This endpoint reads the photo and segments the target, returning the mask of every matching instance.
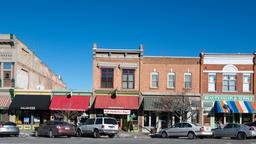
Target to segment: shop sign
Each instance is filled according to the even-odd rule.
[[[116,110],[108,109],[104,109],[104,114],[117,114],[126,115],[130,115],[131,114],[131,110]]]
[[[25,107],[20,107],[21,110],[35,110],[35,107],[31,106],[26,106],[28,107],[23,106]]]
[[[252,95],[248,96],[240,95],[204,95],[203,98],[204,101],[254,101],[254,97]]]

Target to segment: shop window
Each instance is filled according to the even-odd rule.
[[[184,87],[185,89],[189,89],[192,88],[192,74],[190,73],[185,73],[184,76]]]
[[[243,77],[243,92],[250,92],[251,90],[251,79],[250,74],[244,74]]]
[[[158,79],[158,73],[156,72],[152,72],[151,75],[151,86],[149,87],[154,88],[158,88],[159,84],[158,86],[159,83],[158,82],[159,77]]]
[[[167,88],[175,88],[175,73],[168,73],[167,78]]]
[[[236,75],[223,75],[223,91],[226,92],[231,92],[236,91],[237,87],[236,86]]]
[[[216,73],[209,73],[208,78],[208,90],[209,92],[213,92],[216,91]]]
[[[123,69],[122,76],[122,85],[123,89],[134,89],[135,85],[134,79],[135,75],[135,70],[133,69]]]
[[[101,88],[113,88],[113,83],[114,69],[112,68],[102,68],[101,71]]]
[[[208,115],[204,115],[204,125],[209,126],[210,126],[210,117]]]

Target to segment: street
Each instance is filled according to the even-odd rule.
[[[184,138],[174,138],[176,139],[170,138],[165,139],[161,138],[151,138],[147,137],[143,138],[115,138],[111,139],[106,137],[96,138],[98,139],[87,137],[73,137],[69,138],[63,137],[56,138],[38,137],[33,137],[29,136],[31,137],[0,137],[0,144],[73,144],[124,144],[256,144],[256,140],[255,139],[243,140],[223,139],[199,139],[191,140]]]

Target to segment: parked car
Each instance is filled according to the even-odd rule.
[[[0,135],[10,135],[19,136],[19,129],[16,125],[15,123],[11,122],[0,122]]]
[[[107,117],[96,117],[98,118],[93,118],[87,119],[85,123],[80,123],[80,124],[77,128],[77,136],[90,135],[92,135],[96,138],[101,136],[102,135],[107,135],[111,138],[113,138],[118,132],[118,126],[117,122],[115,118]]]
[[[223,128],[219,127],[213,130],[213,137],[217,138],[226,137],[241,139],[244,139],[256,136],[256,130],[253,130],[255,129],[251,127],[246,125],[234,123],[228,123],[230,124],[226,124]]]
[[[201,124],[194,123],[190,123],[185,122],[181,123],[178,123],[169,128],[163,129],[158,133],[164,138],[171,137],[188,137],[190,139],[195,139],[197,137],[208,137],[212,136],[211,128],[209,127],[199,125]]]
[[[75,126],[73,126],[73,125],[63,121],[49,121],[44,124],[42,124],[37,128],[35,128],[35,136],[49,136],[51,138],[57,136],[65,136],[69,137],[74,136],[76,132],[75,130]]]

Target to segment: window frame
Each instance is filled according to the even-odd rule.
[[[192,73],[191,72],[188,72],[184,73],[184,89],[192,89]],[[190,76],[190,87],[186,87],[186,77],[187,75]]]
[[[114,88],[114,68],[103,68],[99,69],[101,70],[101,76],[100,80],[101,88],[109,89]],[[111,72],[107,72],[109,71],[105,72],[104,73],[106,76],[106,82],[105,80],[106,85],[107,86],[103,87],[103,83],[102,79],[103,81],[103,70],[112,70],[112,80],[112,86],[108,86],[110,85],[109,82],[111,82],[107,79],[109,78],[108,73],[111,73]]]
[[[122,89],[135,89],[135,69],[122,69]],[[129,81],[129,76],[132,75],[133,77],[133,81]],[[132,82],[133,83],[132,88],[129,87],[129,83]],[[128,87],[124,88],[123,82],[124,83],[128,84],[126,86]],[[125,81],[123,80],[125,79],[123,79],[126,74],[127,77]],[[128,71],[128,73],[124,74],[124,71]]]
[[[173,72],[169,72],[167,75],[167,88],[171,89],[175,89],[176,85],[176,74]],[[173,76],[174,78],[172,82],[173,82],[173,87],[172,87],[169,85],[171,81],[170,80],[170,76]]]
[[[208,92],[216,92],[217,90],[217,74],[215,73],[208,73]],[[210,83],[210,76],[214,76],[214,82],[212,83]],[[210,90],[209,87],[210,84],[214,84],[214,90]]]
[[[251,84],[251,74],[249,73],[244,73],[243,75],[243,92],[251,92],[252,91]],[[244,81],[244,77],[248,77],[249,79],[249,83],[245,83]],[[250,89],[246,90],[245,91],[245,86],[244,85],[246,84],[250,85],[247,87]]]
[[[158,72],[151,72],[150,75],[150,88],[158,88],[159,86],[159,76]],[[156,75],[157,77],[156,86],[151,85],[153,84],[153,75]]]
[[[237,92],[237,75],[235,74],[223,74],[222,77],[222,91],[225,92]],[[233,85],[229,84],[232,82],[230,81],[235,81],[234,90],[230,90]],[[227,85],[224,85],[224,81],[227,81]],[[227,86],[227,90],[224,89],[224,86]],[[232,77],[236,78],[233,80],[230,78]],[[227,79],[226,80],[223,78],[227,77]]]

